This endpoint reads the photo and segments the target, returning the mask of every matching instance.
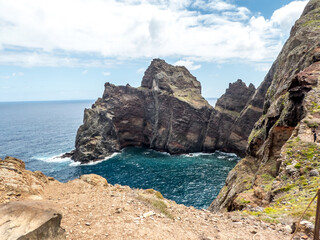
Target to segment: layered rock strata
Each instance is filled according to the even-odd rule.
[[[312,129],[319,130],[320,118],[320,92],[319,88],[320,70],[320,30],[320,0],[312,0],[307,5],[302,15],[291,30],[290,36],[261,86],[269,85],[264,103],[263,114],[256,123],[248,140],[247,154],[228,175],[225,185],[217,198],[209,208],[216,211],[224,209],[231,210],[247,209],[249,212],[257,206],[268,207],[259,211],[261,215],[266,214],[270,218],[276,218],[277,214],[283,214],[297,216],[302,213],[309,201],[317,190],[320,180],[318,176],[320,165],[317,159],[320,155],[319,142],[313,142]]]
[[[259,116],[254,116],[250,113],[241,113],[248,102],[252,100],[255,89],[253,85],[247,86],[240,80],[230,86],[226,93],[218,100],[216,109],[209,105],[207,101],[201,96],[201,84],[185,67],[173,66],[160,59],[154,59],[146,71],[140,87],[136,88],[129,86],[116,86],[109,83],[105,83],[105,90],[102,97],[97,100],[90,109],[85,109],[84,116],[84,123],[78,130],[75,144],[76,148],[72,158],[83,163],[104,159],[115,152],[119,152],[122,148],[130,146],[143,146],[157,150],[175,154],[204,151],[209,152],[220,150],[235,152],[243,155],[249,131],[241,131],[242,128],[251,129]],[[252,117],[250,121],[240,119],[241,114]],[[262,106],[257,112],[262,113]],[[234,130],[230,134],[230,128]]]

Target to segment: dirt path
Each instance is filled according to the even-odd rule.
[[[289,240],[291,235],[285,232],[282,225],[268,224],[253,219],[253,217],[242,217],[234,213],[230,214],[216,214],[203,210],[196,210],[195,208],[177,204],[162,198],[160,194],[151,190],[133,190],[128,187],[116,185],[114,186],[103,183],[97,178],[92,180],[89,176],[85,181],[81,180],[76,180],[63,184],[58,182],[54,182],[48,185],[45,189],[43,197],[43,201],[47,201],[63,214],[62,227],[66,229],[67,239],[72,239],[76,240],[85,239],[108,239],[117,240],[138,239],[185,240],[189,239],[206,240],[220,239],[231,240]]]

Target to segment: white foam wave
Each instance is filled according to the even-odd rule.
[[[167,152],[159,151],[152,149],[146,149],[148,150],[143,153],[143,154],[147,155],[152,153],[152,152],[163,155],[170,156],[171,156],[171,154]]]
[[[41,161],[55,163],[68,162],[72,161],[71,158],[65,158],[61,157],[62,155],[63,154],[51,157],[33,157],[33,158]]]
[[[215,152],[218,153],[221,155],[232,157],[239,157],[234,153],[229,153],[218,151]]]
[[[113,153],[113,154],[101,160],[95,161],[91,161],[87,163],[83,164],[82,164],[79,162],[72,161],[69,165],[70,166],[84,166],[89,165],[87,166],[94,165],[95,165],[107,160],[108,160],[118,155],[119,154],[121,153],[116,152],[118,153]]]
[[[205,156],[209,156],[215,154],[213,153],[209,153],[197,152],[195,153],[181,154],[181,156],[188,157],[194,157]]]

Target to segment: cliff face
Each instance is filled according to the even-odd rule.
[[[204,151],[211,152],[217,150],[229,150],[225,144],[231,141],[235,143],[231,151],[244,154],[245,144],[238,145],[234,142],[242,141],[246,142],[249,132],[230,138],[230,130],[238,119],[247,102],[251,99],[255,90],[253,85],[247,86],[240,80],[230,86],[226,93],[217,103],[217,108],[213,109],[201,95],[201,84],[185,67],[177,67],[167,64],[164,60],[154,59],[146,71],[140,88],[134,88],[130,86],[116,86],[106,82],[103,97],[98,99],[91,109],[86,109],[84,115],[84,123],[78,130],[76,141],[76,149],[72,158],[83,163],[103,159],[127,146],[145,146],[159,151],[163,151],[175,154]],[[255,120],[246,125],[246,128],[252,129]]]
[[[286,208],[286,214],[299,214],[305,206],[303,205],[316,191],[315,185],[304,189],[306,185],[320,183],[317,176],[320,165],[314,160],[319,156],[319,144],[313,142],[312,128],[318,129],[320,121],[319,107],[320,105],[319,89],[320,65],[320,50],[319,46],[320,38],[320,0],[312,0],[308,4],[301,17],[292,28],[290,36],[259,89],[268,87],[264,104],[263,114],[256,123],[248,140],[247,154],[229,174],[225,185],[217,198],[210,207],[211,211],[224,209],[233,210],[246,208],[250,210],[251,206],[261,206],[273,208],[272,213],[279,213]],[[260,214],[270,215],[270,211],[264,211]],[[295,213],[291,212],[295,207]]]
[[[257,109],[257,114],[253,114],[253,112],[249,112],[247,106],[254,96],[255,88],[251,83],[248,88],[241,80],[237,80],[235,83],[229,84],[229,88],[227,89],[225,94],[218,99],[215,108],[216,112],[211,116],[208,132],[207,141],[205,146],[215,146],[215,148],[226,152],[232,152],[242,156],[244,155],[247,143],[247,139],[255,123],[262,113],[262,103]]]

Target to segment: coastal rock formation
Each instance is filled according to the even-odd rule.
[[[210,141],[206,146],[214,145],[216,150],[217,149],[227,152],[232,152],[237,154],[240,156],[244,156],[248,137],[254,124],[261,115],[263,104],[258,102],[255,107],[250,104],[256,96],[262,97],[264,93],[254,95],[256,89],[251,83],[248,87],[240,80],[238,80],[234,83],[230,83],[226,93],[218,99],[215,108],[216,112],[213,114],[209,125],[208,138],[213,137],[213,141]]]
[[[220,150],[235,152],[243,155],[249,131],[236,131],[242,128],[251,129],[259,116],[248,115],[254,119],[250,121],[241,121],[239,117],[243,109],[253,96],[255,89],[253,85],[247,86],[240,80],[230,86],[226,93],[218,100],[216,110],[201,96],[201,84],[185,67],[173,66],[160,59],[154,59],[146,71],[140,87],[134,88],[128,85],[124,86],[116,86],[109,83],[105,83],[105,90],[102,97],[93,104],[91,109],[85,109],[84,116],[84,123],[78,130],[75,144],[76,148],[72,158],[83,163],[104,159],[115,152],[119,152],[122,148],[130,146],[143,146],[157,150],[175,154],[204,151],[209,152]],[[239,126],[234,126],[235,121],[239,121]],[[229,129],[235,129],[231,135]]]
[[[13,240],[18,239],[22,239],[35,240],[40,239],[61,240],[66,239],[64,234],[65,230],[60,227],[62,215],[45,204],[34,201],[32,202],[11,202],[0,205],[0,233],[1,239]]]
[[[11,157],[7,157],[3,160],[0,159],[0,200],[14,199],[21,198],[27,198],[27,197],[35,199],[41,198],[41,194],[43,193],[44,185],[50,181],[54,181],[54,178],[46,177],[42,172],[38,171],[32,172],[25,169],[25,163],[21,160]]]
[[[316,159],[320,156],[319,142],[313,142],[312,129],[319,130],[320,118],[320,91],[319,87],[320,71],[320,49],[319,45],[320,39],[320,0],[311,0],[307,5],[302,15],[291,30],[290,36],[262,84],[264,90],[269,85],[264,103],[263,114],[256,123],[248,140],[247,154],[228,175],[225,185],[217,198],[209,208],[216,211],[224,209],[231,210],[245,209],[250,212],[258,206],[267,207],[258,214],[272,219],[283,214],[294,216],[301,214],[310,200],[316,192],[320,182],[320,178],[314,174],[308,174],[312,170],[319,171],[320,165]]]

